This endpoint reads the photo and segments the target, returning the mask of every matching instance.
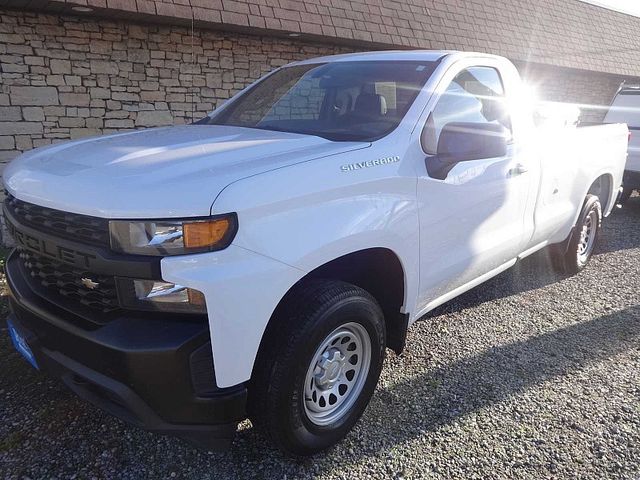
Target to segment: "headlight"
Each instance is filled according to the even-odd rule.
[[[198,313],[203,314],[207,312],[204,295],[200,291],[175,284],[161,281],[139,279],[117,278],[118,294],[120,302],[123,307],[139,310],[146,310],[182,313]]]
[[[162,256],[203,252],[224,249],[231,243],[237,230],[237,216],[233,214],[226,214],[205,219],[191,220],[110,221],[111,246],[113,250],[125,253]]]

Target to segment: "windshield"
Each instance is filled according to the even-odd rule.
[[[386,135],[398,126],[433,70],[436,62],[416,61],[354,61],[301,65],[283,68],[262,80],[224,109],[201,123],[236,126],[314,135],[337,141],[370,141]]]
[[[622,91],[615,97],[609,110],[605,118],[605,123],[627,123],[630,128],[640,128],[640,91]]]

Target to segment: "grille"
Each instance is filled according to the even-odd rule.
[[[22,201],[8,194],[5,202],[6,206],[11,214],[21,223],[34,229],[42,232],[71,240],[105,247],[109,247],[109,227],[108,220],[89,216],[65,212],[36,205]]]
[[[57,296],[78,302],[92,309],[106,313],[116,310],[119,306],[114,276],[100,275],[85,271],[23,249],[19,249],[20,258],[28,276],[31,280],[32,285],[39,287],[45,296],[52,297]],[[82,281],[83,277],[99,284],[93,289],[87,288]]]

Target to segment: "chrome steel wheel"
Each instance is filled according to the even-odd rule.
[[[597,212],[592,210],[585,219],[580,232],[580,236],[577,249],[578,260],[582,263],[586,263],[589,259],[594,247],[595,243],[596,232],[598,224],[598,217]]]
[[[371,360],[371,340],[365,327],[358,323],[350,322],[337,328],[324,339],[314,354],[306,374],[304,388],[304,406],[306,415],[311,422],[319,426],[329,425],[338,420],[346,414],[359,397],[368,376]]]

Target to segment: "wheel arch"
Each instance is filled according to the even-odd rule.
[[[254,363],[253,372],[261,360],[261,353],[276,329],[275,319],[284,304],[303,282],[313,279],[341,280],[355,285],[369,292],[379,302],[385,317],[385,323],[387,342],[387,346],[399,354],[404,348],[409,319],[409,314],[402,312],[402,308],[405,303],[406,291],[406,274],[401,261],[397,254],[387,247],[373,247],[349,253],[327,262],[310,271],[293,285],[282,298],[276,307],[264,331]]]
[[[591,194],[598,196],[601,204],[603,216],[606,216],[611,210],[615,201],[615,195],[613,181],[614,183],[613,176],[609,173],[603,173],[592,182],[585,196]]]

